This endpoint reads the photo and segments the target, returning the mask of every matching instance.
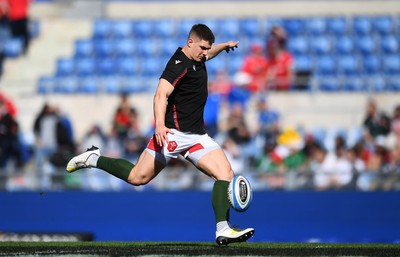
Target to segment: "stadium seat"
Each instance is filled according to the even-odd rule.
[[[112,23],[112,29],[111,33],[114,39],[122,39],[129,38],[132,36],[133,32],[133,26],[131,21],[129,20],[117,20],[113,22]]]
[[[4,56],[8,58],[16,58],[20,56],[22,54],[23,50],[23,42],[21,38],[6,38],[8,39],[4,40],[4,47],[3,45]]]
[[[315,141],[320,144],[323,144],[324,141],[327,133],[327,130],[325,128],[319,127],[315,127],[311,129],[311,134]]]
[[[149,57],[141,60],[142,69],[141,71],[141,75],[150,77],[155,76],[159,77],[164,69],[166,64],[165,62],[161,62],[160,58],[154,57]]]
[[[382,68],[384,73],[390,75],[398,75],[400,72],[400,55],[396,54],[392,54],[394,55],[387,55],[382,57]]]
[[[222,70],[226,70],[227,68],[227,62],[223,56],[219,56],[219,57],[206,62],[206,66],[208,73],[209,77],[212,78],[220,71]]]
[[[154,35],[163,38],[170,38],[175,36],[176,34],[176,24],[174,20],[170,19],[160,19],[154,21]],[[187,33],[189,32],[188,30]]]
[[[287,42],[287,47],[290,52],[295,55],[301,55],[308,54],[309,52],[309,45],[308,38],[305,36],[297,36],[293,37],[290,37]]]
[[[100,82],[98,78],[96,77],[87,77],[79,80],[79,85],[78,92],[90,94],[97,93],[100,91]]]
[[[138,75],[139,72],[140,74],[140,62],[142,61],[136,58],[121,58],[116,61],[117,65],[117,71],[119,75],[124,76],[134,76]]]
[[[316,18],[312,18],[306,19],[306,30],[310,37],[311,36],[317,36],[326,35],[327,31],[327,23],[325,18],[319,17],[314,17]]]
[[[387,90],[394,91],[400,91],[400,75],[398,74],[397,75],[389,76],[388,75],[386,82],[386,86]]]
[[[341,89],[340,84],[341,86],[341,82],[340,79],[336,76],[319,76],[321,77],[317,77],[317,81],[319,88],[319,90],[327,92],[335,92],[340,90]]]
[[[332,55],[323,55],[315,59],[315,70],[316,74],[323,75],[332,75],[336,74],[337,70],[335,59]]]
[[[76,93],[78,92],[79,84],[79,80],[77,77],[73,76],[71,77],[69,77],[57,78],[54,89],[55,94],[56,93],[60,93],[67,94]]]
[[[353,34],[355,34],[361,36],[370,35],[372,31],[372,18],[370,17],[358,16],[353,18],[353,27],[352,25],[353,30]]]
[[[308,55],[296,55],[295,57],[294,55],[295,70],[299,72],[309,71],[310,73],[313,69],[313,59]]]
[[[145,20],[135,20],[133,23],[133,33],[135,37],[140,38],[147,38],[152,36],[154,31],[154,24],[153,20],[147,20],[143,19]]]
[[[114,54],[114,50],[115,46],[114,41],[109,39],[104,39],[106,40],[96,40],[94,43],[95,53],[96,57],[112,57]]]
[[[305,33],[305,29],[306,25],[305,24],[305,20],[301,18],[284,18],[286,19],[282,19],[282,25],[288,34],[289,37],[301,35]]]
[[[360,53],[364,55],[368,55],[375,54],[377,49],[377,43],[375,37],[374,37],[370,35],[365,35],[367,36],[354,37],[354,42],[357,50],[359,54]]]
[[[98,19],[97,21],[96,19],[93,25],[93,38],[96,39],[105,39],[111,37],[112,33],[113,26],[113,22],[111,20],[103,19]]]
[[[381,59],[376,55],[368,55],[364,56],[360,56],[360,68],[361,72],[367,75],[371,75],[380,73],[381,71]]]
[[[346,144],[348,148],[354,147],[362,138],[363,136],[363,127],[357,126],[359,127],[353,127],[347,130]]]
[[[116,94],[121,92],[121,82],[120,77],[112,76],[110,77],[104,77],[101,79],[102,91],[108,94]]]
[[[374,31],[378,32],[380,35],[384,36],[392,34],[394,30],[394,22],[391,16],[380,16],[373,18],[372,24],[373,22],[373,27]]]
[[[179,38],[187,38],[189,32],[192,26],[197,23],[197,20],[193,19],[182,19],[177,22],[177,33]]]
[[[324,36],[320,36],[318,37],[309,37],[309,40],[310,52],[316,55],[325,55],[330,53],[332,49],[332,40],[328,37]]]
[[[75,55],[74,53],[75,58],[86,58],[90,57],[94,55],[94,45],[92,40],[84,39],[80,39],[75,41]]]
[[[338,72],[345,75],[356,75],[359,71],[359,63],[357,58],[353,55],[338,55],[336,61],[338,69]]]
[[[57,60],[56,69],[56,76],[58,77],[62,77],[71,76],[75,74],[75,62],[73,59],[67,58],[61,58]]]
[[[241,31],[240,30],[240,26],[239,19],[235,18],[223,18],[217,20],[218,24],[219,34],[224,37],[233,38],[234,38],[238,37]]]
[[[384,54],[394,54],[399,53],[399,42],[394,35],[389,35],[385,36],[382,36],[380,39],[380,45],[381,53]]]
[[[367,89],[367,85],[365,84],[363,79],[359,76],[345,76],[342,81],[342,86],[340,87],[344,90],[349,91],[366,91]]]
[[[228,57],[229,60],[227,64],[227,69],[229,76],[233,76],[232,77],[241,69],[243,62],[243,57],[239,55],[233,55]]]
[[[143,79],[139,77],[128,77],[124,79],[123,80],[122,85],[120,90],[122,93],[126,93],[126,94],[143,92],[145,89],[145,87]]]
[[[46,94],[53,93],[56,83],[56,78],[55,78],[52,76],[43,76],[41,77],[40,77],[37,83],[37,93],[42,94]]]
[[[354,42],[352,38],[352,37],[345,35],[341,36],[340,36],[335,39],[335,52],[338,54],[352,54],[354,51]]]
[[[364,83],[367,87],[369,91],[374,92],[384,92],[386,89],[386,84],[385,77],[382,75],[378,74],[378,75],[369,76],[365,76],[363,77]]]
[[[130,38],[124,38],[126,39],[122,39],[115,41],[115,43],[114,48],[116,57],[133,57],[137,47],[134,41],[134,39]]]
[[[160,55],[168,57],[168,58],[172,56],[172,54],[174,54],[177,49],[179,45],[176,41],[176,39],[174,38],[165,38],[167,39],[163,39],[161,44],[160,45]]]
[[[76,75],[80,76],[81,77],[93,76],[96,75],[96,59],[92,58],[83,58],[77,60],[75,65]]]
[[[114,58],[101,58],[96,60],[97,68],[97,74],[100,76],[112,76],[116,74],[117,72],[117,60]]]
[[[327,30],[330,34],[336,37],[339,37],[345,35],[348,31],[348,23],[346,18],[344,17],[338,16],[336,17],[330,17],[326,18],[326,22]]]
[[[153,57],[159,54],[159,49],[158,40],[153,39],[149,38],[142,38],[135,41],[137,45],[136,52],[140,57]]]
[[[255,18],[248,18],[246,19],[241,19],[239,23],[241,33],[243,33],[246,37],[253,38],[259,35],[261,28],[259,21]]]

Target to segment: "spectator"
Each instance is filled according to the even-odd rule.
[[[30,41],[29,18],[29,10],[30,0],[7,0],[9,5],[8,16],[10,26],[11,36],[14,38],[21,38],[23,41],[23,53],[26,54],[28,50]]]
[[[364,120],[363,125],[366,130],[366,132],[370,134],[373,138],[375,138],[381,135],[381,136],[385,136],[389,134],[391,127],[391,122],[389,117],[384,113],[379,111],[376,102],[372,100],[369,100],[367,104],[366,112]]]
[[[287,37],[285,32],[281,27],[273,26],[268,36],[266,48],[267,48],[267,72],[266,79],[267,89],[283,90],[287,90],[291,88],[294,80],[294,70],[293,57],[291,53],[286,50],[286,43]]]
[[[0,168],[2,169],[6,167],[8,162],[10,158],[17,160],[19,156],[18,143],[18,130],[19,130],[17,121],[13,117],[9,112],[6,104],[3,99],[0,99]]]
[[[259,92],[265,89],[265,79],[267,72],[267,61],[264,55],[261,45],[256,43],[251,46],[251,51],[249,56],[245,57],[243,64],[241,68],[241,72],[243,72],[249,75],[251,79],[250,83],[246,87],[252,92]]]
[[[113,118],[113,129],[116,133],[117,137],[122,141],[126,138],[129,125],[129,120],[131,112],[135,112],[134,108],[131,105],[129,101],[128,95],[124,94],[123,93],[120,97],[120,101],[119,106],[118,106]]]
[[[141,152],[146,148],[147,142],[147,141],[140,129],[138,115],[136,109],[132,108],[128,118],[128,126],[126,132],[126,136],[123,142],[124,151],[127,158],[132,158],[136,159]]]

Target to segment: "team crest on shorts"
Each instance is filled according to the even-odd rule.
[[[176,142],[177,141],[169,141],[167,148],[169,152],[173,152],[177,147],[178,146]]]

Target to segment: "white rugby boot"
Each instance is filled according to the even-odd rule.
[[[95,166],[89,164],[89,158],[93,155],[101,156],[99,148],[92,146],[93,147],[87,149],[87,151],[83,153],[72,158],[68,163],[66,169],[67,172],[71,173],[79,169],[86,168],[90,168]]]
[[[252,237],[255,231],[253,228],[249,228],[243,229],[227,227],[226,229],[220,232],[216,231],[216,243],[219,245],[227,245],[231,243],[235,243],[244,242],[248,240],[248,239]]]

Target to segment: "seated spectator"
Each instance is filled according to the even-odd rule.
[[[4,169],[7,165],[9,160],[12,159],[18,162],[19,154],[19,142],[18,138],[19,128],[18,123],[10,113],[4,100],[0,99],[0,169]]]
[[[294,63],[292,54],[286,50],[286,43],[287,37],[285,32],[281,27],[274,26],[271,30],[268,36],[266,48],[267,50],[267,65],[266,80],[267,90],[287,90],[291,88],[293,84],[294,78]]]
[[[366,112],[364,120],[363,125],[367,132],[374,138],[375,138],[381,135],[381,136],[385,136],[389,134],[391,129],[391,122],[389,117],[383,112],[379,111],[376,102],[372,100],[369,100],[367,104]]]
[[[259,92],[265,89],[265,79],[267,72],[267,61],[264,55],[264,53],[261,45],[254,43],[251,47],[250,55],[245,57],[244,61],[241,68],[241,72],[243,72],[249,75],[251,79],[250,83],[248,83],[247,87],[249,91],[253,92]]]

